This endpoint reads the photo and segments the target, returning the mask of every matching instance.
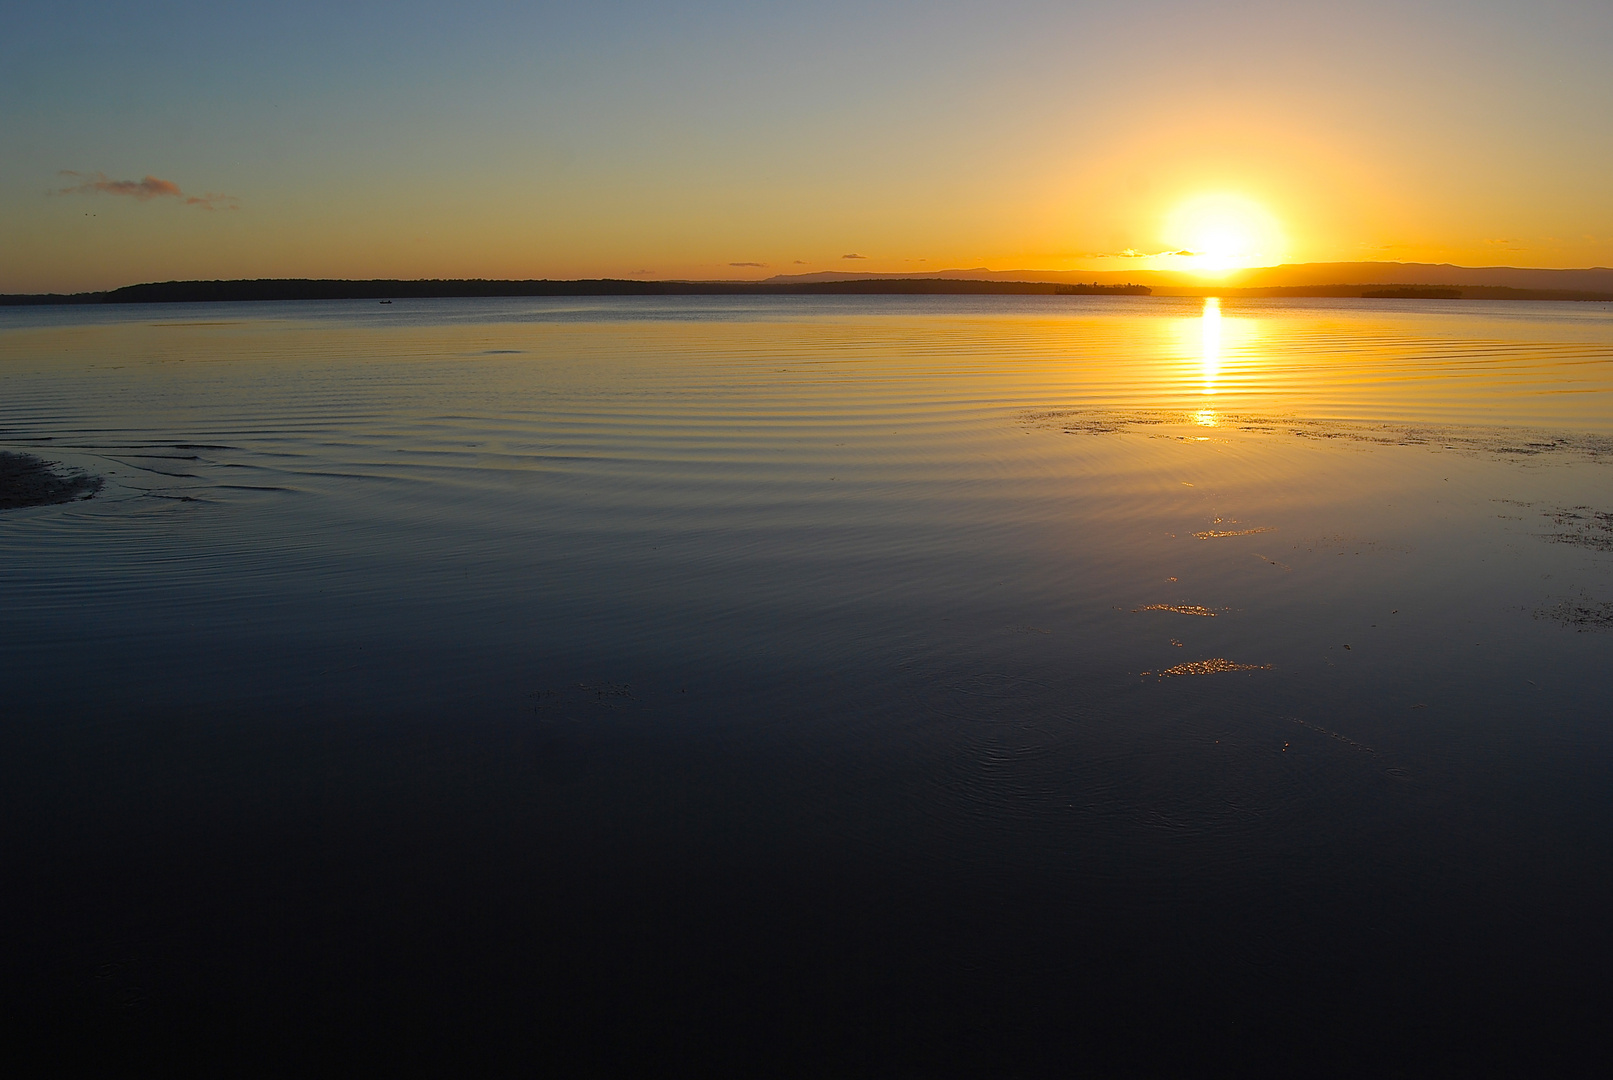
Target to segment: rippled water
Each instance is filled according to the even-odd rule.
[[[1603,304],[1055,298],[866,297],[468,301],[0,310],[0,444],[106,477],[95,499],[0,514],[0,757],[9,925],[28,929],[9,963],[40,1028],[162,1063],[385,1057],[646,1069],[668,1063],[812,1073],[1069,1075],[1072,1060],[1204,1073],[1302,1061],[1310,1072],[1421,1072],[1571,1053],[1607,1003],[1613,743],[1606,729],[1613,593],[1613,309]]]

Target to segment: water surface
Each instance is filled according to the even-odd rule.
[[[1427,1073],[1573,1051],[1606,1002],[1613,741],[1605,729],[1613,595],[1613,310],[1602,304],[1044,297],[693,297],[12,309],[0,312],[0,444],[106,477],[93,500],[0,515],[0,649],[7,920],[27,932],[9,961],[42,1025],[158,1064],[386,1055],[568,1066],[794,1068],[805,1073],[1068,1075],[1071,1060],[1203,1073],[1303,1061],[1307,1071]]]

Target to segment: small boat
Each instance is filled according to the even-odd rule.
[[[384,299],[379,301],[380,304],[391,304],[394,302],[389,299]]]

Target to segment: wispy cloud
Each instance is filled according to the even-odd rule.
[[[84,173],[72,170],[62,170],[59,175],[75,182],[59,189],[56,194],[103,194],[128,197],[143,202],[156,198],[176,198],[186,204],[206,210],[239,209],[239,202],[234,196],[211,192],[200,195],[186,195],[176,183],[150,175],[138,180],[118,180],[110,178],[103,172]]]
[[[765,268],[767,264],[756,262],[750,262],[732,262],[728,265],[731,267]]]
[[[78,180],[77,184],[60,189],[59,194],[105,194],[130,196],[140,201],[145,201],[158,197],[182,197],[181,189],[174,183],[149,175],[139,181],[127,180],[112,180],[103,173],[86,174],[64,169],[60,175]]]
[[[1155,252],[1143,251],[1128,248],[1118,252],[1090,252],[1084,257],[1091,258],[1152,258],[1164,256],[1195,256],[1195,252],[1188,250],[1171,250]]]
[[[860,260],[868,258],[864,255],[853,253],[841,255],[841,258],[847,260]]]

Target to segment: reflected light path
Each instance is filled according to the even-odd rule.
[[[1217,392],[1216,383],[1220,371],[1222,355],[1222,324],[1219,297],[1207,297],[1204,302],[1201,324],[1201,361],[1203,376],[1203,395],[1213,395]]]

